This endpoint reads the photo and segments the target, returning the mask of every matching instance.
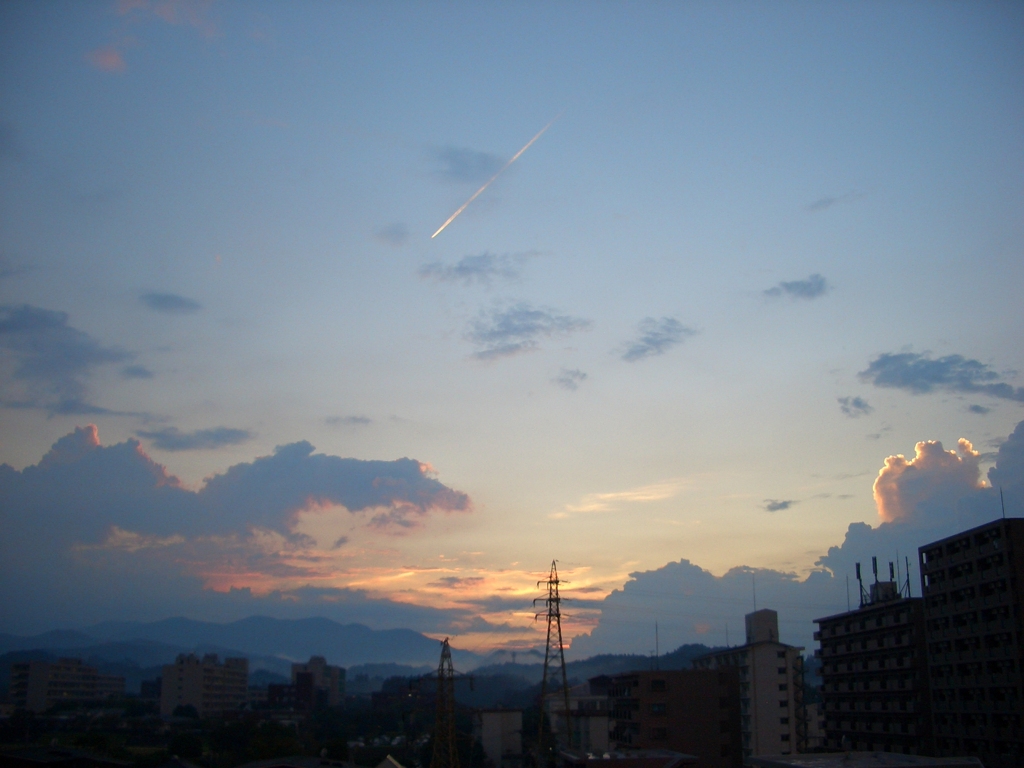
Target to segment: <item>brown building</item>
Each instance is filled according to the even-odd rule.
[[[99,702],[124,695],[125,679],[119,676],[101,675],[96,668],[85,665],[80,658],[61,658],[54,662],[36,661],[13,664],[11,668],[11,697],[15,707],[40,713],[62,702]]]
[[[193,706],[201,718],[241,709],[248,701],[248,660],[244,658],[228,658],[220,665],[217,654],[206,654],[201,660],[193,654],[180,654],[174,664],[164,666],[161,684],[161,699],[160,709],[162,717],[171,717],[179,706]]]
[[[693,660],[693,667],[699,669],[735,668],[739,673],[742,746],[744,759],[761,754],[789,754],[805,750],[807,746],[807,715],[803,700],[803,648],[779,642],[778,615],[773,609],[763,609],[746,615],[746,644],[711,653]]]
[[[932,714],[937,755],[977,755],[987,768],[1001,768],[1024,765],[1024,676],[1024,599],[1024,519],[1001,519],[919,548],[927,639],[927,662],[932,694]]]
[[[641,671],[613,676],[609,690],[611,705],[612,739],[617,749],[660,749],[698,756],[701,768],[738,768],[744,764],[741,747],[739,677],[736,669],[715,670]]]
[[[909,597],[909,579],[902,593],[894,581],[873,583],[858,609],[815,620],[820,629],[814,634],[821,646],[815,653],[821,659],[822,697],[826,748],[899,753],[906,755],[933,755],[933,745],[929,704],[923,599]]]

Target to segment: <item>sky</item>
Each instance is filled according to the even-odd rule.
[[[811,647],[812,619],[845,610],[855,561],[908,562],[917,589],[916,547],[1001,514],[1024,516],[1024,172],[1024,6],[1012,3],[289,3],[122,0],[115,2],[8,2],[0,6],[0,587],[0,631],[26,634],[114,619],[149,621],[176,615],[223,622],[250,615],[313,616],[428,632],[467,650],[531,647],[544,640],[532,603],[553,559],[559,562],[571,654],[653,651],[656,621],[662,650],[687,642],[739,643],[744,614],[756,606],[779,610],[782,640]]]

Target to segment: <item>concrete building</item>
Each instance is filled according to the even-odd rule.
[[[124,677],[99,674],[97,669],[84,664],[80,658],[61,658],[54,662],[44,661],[32,661],[13,664],[11,668],[11,698],[16,708],[22,708],[39,714],[60,703],[71,703],[97,702],[123,696],[125,685]]]
[[[522,710],[494,709],[483,709],[474,713],[474,740],[480,742],[487,757],[495,768],[520,768],[523,764],[522,731]]]
[[[580,750],[584,753],[607,751],[610,747],[610,707],[609,690],[612,678],[605,676],[598,676],[569,689],[569,704],[571,716],[572,738],[570,746],[566,733],[566,720],[564,716],[564,696],[560,690],[546,696],[545,709],[553,734],[560,749]]]
[[[927,640],[927,662],[932,698],[932,715],[936,752],[939,756],[977,755],[987,768],[1004,768],[1024,765],[1024,674],[1024,519],[1002,519],[920,547],[919,551]]]
[[[739,676],[741,714],[742,754],[744,758],[765,754],[789,754],[805,750],[807,743],[807,715],[803,703],[803,648],[784,644],[779,641],[778,616],[774,610],[764,609],[746,615],[746,644],[698,657],[692,662],[695,669],[735,669]]]
[[[170,718],[179,706],[193,706],[201,717],[213,716],[240,709],[248,703],[248,660],[244,658],[228,658],[220,665],[217,654],[205,654],[201,660],[194,654],[180,654],[174,664],[163,666],[160,706],[161,717]]]
[[[299,687],[299,676],[306,674],[311,675],[311,684],[318,698],[315,704],[324,704],[328,706],[337,706],[342,703],[344,694],[345,676],[345,670],[339,666],[328,665],[324,656],[312,656],[307,663],[293,663],[291,668],[292,684]]]
[[[739,675],[737,669],[702,670],[642,671],[612,676],[608,694],[611,702],[612,745],[615,750],[666,750],[698,757],[701,768],[739,768],[743,763],[740,726],[740,688]]]
[[[926,643],[923,599],[909,597],[909,581],[902,594],[894,581],[879,582],[875,581],[856,610],[818,619],[819,630],[814,634],[821,646],[815,653],[821,660],[822,696],[825,720],[825,746],[832,750],[844,749],[898,753],[906,755],[933,755],[933,744],[926,661]]]

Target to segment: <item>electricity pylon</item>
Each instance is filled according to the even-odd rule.
[[[553,660],[553,638],[557,645],[557,652],[560,664],[567,744],[571,749],[573,738],[569,700],[569,691],[564,654],[561,626],[559,583],[556,563],[553,559],[548,579],[538,581],[538,587],[543,585],[547,587],[548,593],[546,598],[538,598],[534,600],[534,605],[541,601],[545,603],[546,611],[535,613],[535,620],[545,616],[547,620],[547,636],[540,702],[541,713],[538,735],[538,763],[540,763],[540,752],[543,748],[544,722],[544,708],[547,690],[549,667],[549,662]]]
[[[455,696],[454,683],[455,679],[448,637],[443,640],[437,675],[437,688],[434,742],[430,768],[460,768],[456,741],[455,716]]]

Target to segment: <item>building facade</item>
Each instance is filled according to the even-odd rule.
[[[345,674],[344,668],[327,664],[326,659],[321,656],[312,656],[307,663],[293,663],[291,668],[292,684],[298,687],[300,683],[300,676],[308,675],[316,697],[314,704],[318,705],[337,706],[342,703],[344,694]]]
[[[123,677],[99,674],[96,668],[84,664],[80,658],[61,658],[54,662],[44,661],[32,661],[14,664],[11,668],[11,698],[16,708],[21,708],[37,713],[41,713],[60,703],[72,703],[97,702],[123,696],[126,682]]]
[[[746,615],[746,644],[705,655],[693,661],[693,667],[700,669],[735,669],[738,673],[741,713],[742,753],[744,758],[762,754],[790,754],[804,750],[807,743],[807,715],[803,702],[803,648],[779,643],[778,616],[774,610],[764,609]]]
[[[926,644],[923,600],[901,594],[895,582],[876,582],[859,609],[815,620],[820,629],[814,634],[821,647],[815,653],[821,660],[822,703],[825,726],[825,747],[832,750],[855,750],[920,755],[933,755],[933,745],[926,660]]]
[[[920,547],[919,552],[927,636],[927,663],[932,695],[932,715],[937,755],[971,755],[979,757],[987,768],[999,768],[1024,765],[1024,675],[1024,600],[1024,519],[1002,519]]]
[[[561,691],[552,692],[546,697],[545,708],[553,735],[559,748],[579,750],[583,752],[606,752],[610,747],[610,707],[609,690],[612,678],[608,676],[596,676],[585,683],[569,688],[570,726],[572,730],[571,745],[566,730],[566,719],[564,715],[565,699]]]
[[[520,768],[523,764],[522,731],[522,710],[506,709],[482,709],[474,713],[474,740],[480,742],[487,757],[495,768]]]
[[[202,659],[193,654],[180,654],[174,664],[164,666],[161,683],[161,717],[170,718],[178,707],[193,706],[200,717],[214,716],[241,709],[248,703],[248,660],[244,658],[227,658],[221,665],[216,654],[205,654]]]
[[[643,671],[612,676],[609,688],[611,707],[611,740],[616,749],[658,749],[698,756],[701,768],[739,768],[743,763],[740,724],[740,686],[738,670],[733,669],[701,670]]]

